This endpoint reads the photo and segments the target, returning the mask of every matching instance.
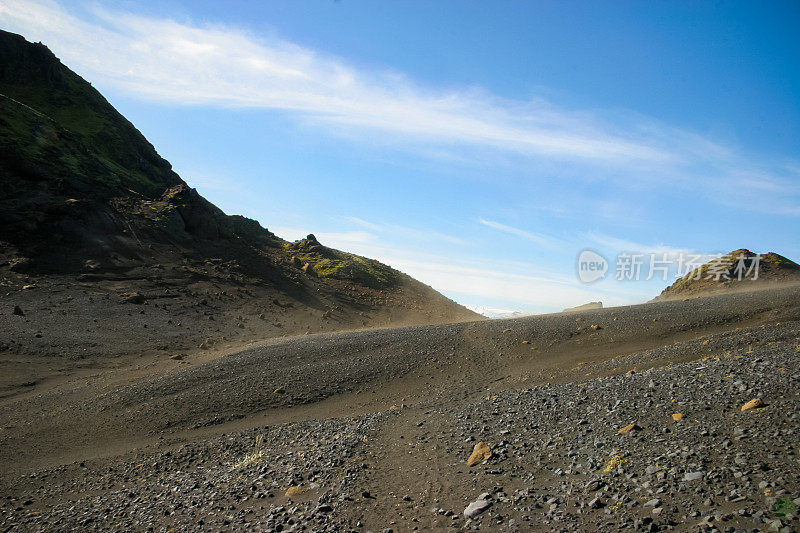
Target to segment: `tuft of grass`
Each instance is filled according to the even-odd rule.
[[[611,512],[616,512],[624,506],[624,502],[622,500],[618,500],[612,505],[609,508]]]
[[[231,470],[236,470],[254,464],[259,463],[264,461],[268,454],[263,444],[263,435],[258,434],[255,440],[254,450],[246,455],[239,461],[234,464],[231,468]]]
[[[623,458],[619,455],[613,455],[608,461],[603,471],[604,474],[609,473],[614,470],[618,467],[628,462],[628,460]]]
[[[775,508],[775,514],[780,518],[788,519],[790,520],[798,516],[798,507],[791,498],[780,498],[776,501]]]

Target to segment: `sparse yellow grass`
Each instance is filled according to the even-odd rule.
[[[621,465],[627,463],[628,461],[627,459],[623,459],[620,455],[613,455],[609,460],[604,468],[603,473],[609,473],[614,470]]]
[[[267,453],[263,446],[263,435],[258,435],[255,440],[254,451],[246,455],[238,462],[231,467],[231,470],[235,470],[241,468],[263,461],[267,454]]]

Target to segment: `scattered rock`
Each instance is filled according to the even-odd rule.
[[[586,484],[584,490],[587,492],[592,492],[596,491],[605,486],[605,482],[598,479],[594,479]]]
[[[675,413],[671,415],[673,420],[676,422],[680,421],[685,418],[685,415],[682,413]]]
[[[26,315],[19,305],[15,305],[13,309],[13,315],[22,316]]]
[[[742,412],[762,407],[764,404],[760,398],[756,398],[749,401],[742,406],[741,409]]]
[[[286,490],[285,495],[288,498],[296,497],[305,493],[307,489],[303,487],[299,486],[291,486]]]
[[[492,506],[491,496],[486,492],[478,497],[478,499],[468,505],[463,512],[463,516],[468,519],[472,518],[484,512]]]
[[[698,472],[689,472],[685,473],[683,480],[686,481],[695,481],[703,479],[705,475],[705,473],[701,471],[696,471]]]
[[[634,423],[629,425],[622,428],[617,432],[620,434],[627,434],[633,431],[637,431],[642,429],[641,427]]]
[[[483,462],[491,458],[492,456],[492,452],[490,446],[486,443],[481,441],[477,443],[474,447],[472,452],[468,459],[467,464],[470,467]]]

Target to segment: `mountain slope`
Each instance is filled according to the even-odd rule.
[[[89,259],[113,265],[112,255],[115,251],[131,258],[141,256],[141,244],[183,244],[191,246],[191,241],[248,238],[248,245],[270,244],[275,238],[252,221],[227,216],[188,187],[138,131],[123,117],[89,84],[65,66],[43,45],[29,43],[20,36],[4,32],[0,36],[0,166],[2,172],[0,212],[0,237],[24,253],[30,266],[42,271],[75,271]],[[81,247],[82,255],[67,253],[75,248],[76,240]]]
[[[118,112],[93,87],[61,63],[43,44],[31,44],[19,35],[0,31],[0,275],[5,288],[0,319],[9,335],[0,348],[20,353],[78,355],[138,353],[153,349],[176,350],[238,342],[279,335],[346,328],[456,321],[480,317],[425,285],[381,263],[324,247],[312,236],[296,243],[284,242],[252,219],[226,215],[183,181],[136,128]],[[15,305],[23,314],[12,314]]]
[[[800,265],[776,253],[756,254],[746,249],[738,249],[708,262],[693,270],[665,289],[656,299],[668,299],[700,296],[742,290],[751,290],[779,284],[787,284],[800,283]]]

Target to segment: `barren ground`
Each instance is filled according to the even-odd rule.
[[[170,359],[171,351],[140,354],[133,349],[115,357],[70,360],[3,351],[4,387],[0,407],[0,524],[11,530],[63,529],[73,527],[105,529],[330,530],[482,529],[486,530],[697,529],[727,531],[797,527],[797,519],[783,513],[800,495],[800,469],[797,452],[800,394],[800,287],[506,320],[285,336],[237,347],[235,341],[209,350],[183,349],[180,359]],[[494,454],[488,461],[468,468],[466,461],[477,441],[488,442]],[[3,318],[37,328],[35,313],[15,317],[5,308]],[[470,519],[463,515],[468,503],[480,500],[488,509]],[[743,413],[738,408],[752,398],[761,398],[766,406]],[[34,383],[23,381],[27,364],[40,376]],[[620,427],[638,425],[630,434],[617,434]],[[678,423],[670,417],[678,411],[687,416]],[[289,487],[300,487],[298,495],[285,496]]]

